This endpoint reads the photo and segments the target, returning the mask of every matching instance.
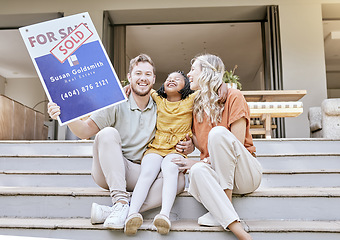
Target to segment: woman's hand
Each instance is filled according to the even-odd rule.
[[[221,86],[220,86],[218,90],[219,100],[220,103],[225,103],[227,98],[228,92],[228,86],[227,84],[223,82]]]
[[[184,141],[179,141],[176,146],[176,149],[179,153],[187,155],[191,153],[195,150],[195,145],[194,145],[192,140],[189,135],[190,134],[186,134],[186,140]]]
[[[57,117],[61,114],[60,109],[60,108],[56,103],[50,102],[48,104],[48,113],[51,118],[55,120],[57,120]]]
[[[174,163],[180,168],[177,168],[181,171],[182,170],[189,170],[192,166],[198,162],[198,161],[188,158],[184,158],[183,156],[178,156],[180,157],[173,158],[172,161]]]
[[[203,160],[200,160],[207,164],[211,164],[210,157],[206,157],[208,158],[204,158]]]

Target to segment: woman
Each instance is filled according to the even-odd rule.
[[[255,157],[255,150],[250,132],[250,118],[248,106],[242,94],[239,90],[229,89],[227,99],[225,103],[219,103],[218,98],[217,89],[221,86],[224,69],[224,65],[221,59],[214,55],[206,54],[193,58],[191,70],[188,74],[191,89],[200,91],[194,102],[193,113],[193,140],[197,148],[201,151],[200,162],[188,159],[180,158],[173,161],[180,166],[180,170],[190,169],[189,180],[190,178],[189,193],[206,207],[209,212],[201,217],[198,222],[202,225],[213,225],[216,221],[225,229],[230,229],[238,239],[252,239],[250,235],[243,229],[238,216],[232,204],[232,193],[243,194],[249,193],[255,191],[260,184],[262,173],[261,166]]]

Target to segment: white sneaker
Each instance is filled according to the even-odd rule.
[[[129,204],[125,204],[118,202],[112,207],[112,211],[111,213],[106,219],[104,223],[104,227],[111,229],[123,229],[124,227],[125,221],[127,217],[129,210]]]
[[[171,223],[168,217],[162,214],[157,214],[154,219],[153,224],[157,229],[157,232],[163,235],[168,234],[170,230],[171,226]]]
[[[198,223],[199,225],[212,227],[221,226],[221,224],[217,222],[210,212],[207,213],[202,216],[198,218]]]
[[[94,224],[104,223],[104,222],[109,215],[110,215],[112,211],[112,207],[107,206],[103,205],[100,205],[96,203],[94,203],[92,204],[91,213],[91,223]]]
[[[125,223],[124,232],[127,235],[133,235],[137,233],[137,231],[142,224],[143,224],[143,218],[141,214],[139,213],[133,213],[127,218]]]

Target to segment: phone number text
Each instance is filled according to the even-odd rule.
[[[61,93],[60,95],[62,100],[64,101],[74,96],[78,96],[82,93],[84,93],[97,88],[110,84],[109,83],[107,79],[102,80],[98,81],[93,84],[89,84],[82,87],[80,89],[76,88],[67,92]]]

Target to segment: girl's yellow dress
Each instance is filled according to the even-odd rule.
[[[185,140],[186,133],[192,138],[192,133],[191,129],[192,125],[192,118],[193,104],[194,100],[198,93],[198,90],[184,99],[176,102],[171,102],[166,99],[159,96],[156,91],[152,91],[151,95],[157,105],[157,118],[156,131],[154,140],[150,143],[147,150],[145,154],[151,153],[155,153],[160,155],[164,157],[168,154],[173,153],[182,154],[177,152],[175,147],[177,143],[181,140]]]

